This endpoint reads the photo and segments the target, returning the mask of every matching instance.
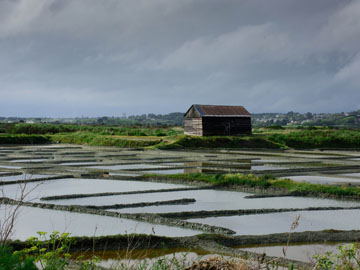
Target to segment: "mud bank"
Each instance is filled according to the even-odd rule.
[[[163,201],[147,202],[143,202],[127,204],[123,204],[103,205],[99,206],[91,205],[83,205],[83,207],[94,209],[121,209],[128,208],[145,207],[150,206],[171,205],[184,205],[194,203],[197,201],[193,198],[182,198],[184,199],[172,200]]]
[[[20,184],[34,182],[40,182],[54,180],[64,179],[68,178],[72,178],[75,176],[71,175],[60,175],[56,176],[46,177],[41,178],[37,178],[31,179],[32,178],[19,180],[7,181],[0,181],[0,186],[15,184]]]
[[[59,200],[74,199],[78,198],[97,197],[111,196],[120,195],[130,195],[139,194],[154,193],[171,192],[186,191],[195,190],[199,190],[212,189],[212,187],[208,186],[204,186],[206,187],[192,187],[178,188],[166,189],[144,190],[137,191],[119,192],[106,192],[102,193],[82,194],[74,194],[62,195],[52,196],[42,197],[41,200]]]

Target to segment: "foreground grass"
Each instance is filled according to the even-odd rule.
[[[314,184],[303,182],[298,182],[288,179],[282,179],[276,178],[270,175],[256,176],[252,174],[226,174],[212,175],[196,173],[194,174],[180,174],[168,175],[148,174],[143,177],[150,178],[177,179],[177,180],[201,182],[211,184],[218,187],[234,187],[238,186],[265,189],[274,189],[295,195],[309,196],[313,195],[315,196],[320,195],[341,198],[351,197],[352,198],[360,198],[360,188],[356,187]]]
[[[17,123],[15,124],[0,124],[0,129],[3,133],[12,134],[25,134],[29,135],[34,134],[40,135],[65,133],[84,132],[100,135],[104,135],[131,136],[172,136],[183,133],[183,129],[178,127],[160,127],[152,126],[148,127],[144,126],[115,126],[93,125],[65,124],[45,124],[47,123],[39,124],[35,124]]]

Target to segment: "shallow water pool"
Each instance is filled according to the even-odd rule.
[[[336,206],[341,207],[360,206],[360,202],[346,201],[326,199],[316,198],[288,197],[275,197],[269,198],[247,199],[244,197],[251,194],[239,192],[212,190],[190,190],[188,191],[183,191],[162,193],[144,194],[117,196],[105,198],[86,198],[73,200],[72,203],[77,204],[110,204],[111,200],[115,201],[120,204],[125,203],[132,203],[148,201],[157,201],[172,200],[186,198],[194,198],[196,202],[189,205],[170,205],[152,206],[137,208],[129,208],[116,210],[116,211],[130,213],[159,213],[172,212],[195,211],[207,210],[205,211],[218,210],[255,209],[270,208],[294,208],[321,207]],[[68,204],[70,202],[64,201],[58,201],[57,203],[64,203]]]
[[[146,190],[159,189],[166,189],[186,187],[182,185],[168,184],[139,181],[128,181],[104,179],[105,180],[87,179],[81,179],[70,178],[66,179],[62,179],[51,181],[47,181],[32,183],[28,183],[25,185],[19,185],[15,184],[11,185],[7,185],[2,188],[7,197],[14,198],[19,195],[19,191],[21,187],[25,187],[25,191],[29,193],[27,200],[32,200],[39,201],[41,197],[58,195],[75,194],[89,194],[105,192],[122,192]],[[93,200],[92,196],[90,199]]]
[[[28,207],[21,207],[15,223],[14,232],[11,238],[14,239],[25,240],[31,236],[35,236],[38,231],[48,232],[59,231],[60,233],[65,232],[71,233],[71,236],[95,236],[136,233],[149,234],[164,236],[190,236],[202,233],[198,231],[142,222],[131,220],[105,216],[84,214],[44,209]],[[4,211],[2,207],[0,213],[0,217],[4,217]]]
[[[355,179],[347,178],[342,178],[338,176],[334,177],[328,176],[317,176],[309,175],[306,175],[302,176],[294,176],[284,177],[282,178],[287,178],[293,180],[297,182],[305,182],[317,184],[327,184],[346,183],[356,183],[356,182],[360,183],[360,181],[356,181]]]
[[[214,217],[199,219],[190,219],[187,221],[203,223],[211,225],[220,226],[234,230],[237,235],[260,235],[276,233],[289,232],[291,225],[296,219],[297,216],[300,216],[299,225],[293,232],[312,231],[316,231],[328,229],[345,230],[360,229],[360,210],[334,210],[332,211],[309,211],[289,212],[253,215],[222,217]]]
[[[161,167],[160,168],[164,167],[165,168],[170,166],[167,166],[159,164],[142,164],[138,163],[140,164],[125,164],[111,165],[93,166],[92,166],[88,168],[97,169],[101,169],[118,170],[137,169],[142,169],[157,168]]]
[[[50,175],[32,174],[20,174],[20,175],[2,176],[0,174],[0,181],[8,181],[25,180],[29,180],[33,179],[44,178],[54,176],[56,175]]]

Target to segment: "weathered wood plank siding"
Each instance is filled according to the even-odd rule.
[[[201,136],[203,135],[203,131],[202,118],[192,118],[190,119],[185,119],[184,122],[184,134],[188,135]]]

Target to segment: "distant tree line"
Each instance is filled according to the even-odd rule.
[[[155,113],[137,115],[133,115],[126,117],[103,116],[99,117],[55,118],[33,118],[11,117],[0,117],[0,123],[17,123],[21,122],[30,123],[44,123],[67,124],[103,125],[110,126],[114,126],[118,125],[123,126],[157,126],[161,127],[172,126],[183,126],[184,120],[183,118],[184,114],[183,112],[174,112],[167,114],[153,114]],[[347,113],[313,113],[309,112],[305,113],[300,113],[291,111],[287,113],[264,113],[252,114],[252,121],[253,127],[289,126],[326,126],[339,127],[360,128],[360,110]]]

